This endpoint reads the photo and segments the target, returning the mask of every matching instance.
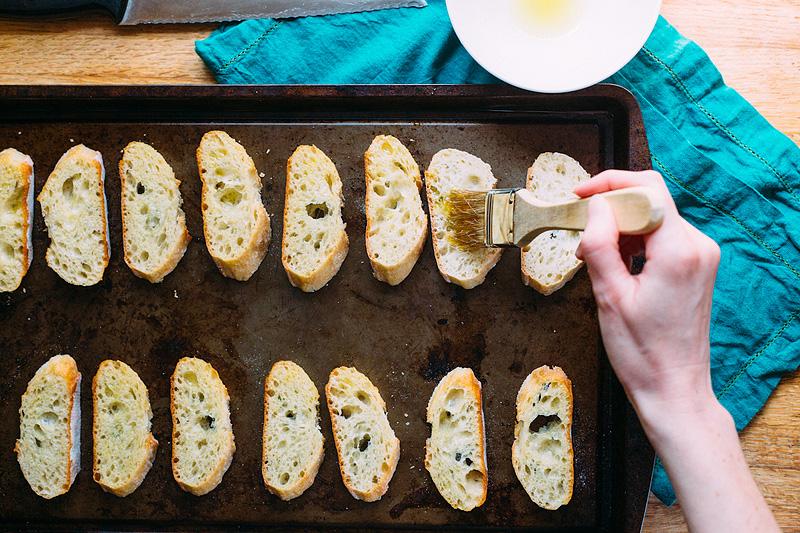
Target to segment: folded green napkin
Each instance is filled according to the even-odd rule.
[[[731,413],[739,430],[757,413],[783,374],[797,368],[800,361],[800,171],[800,148],[770,125],[752,106],[726,84],[706,54],[661,18],[644,47],[628,65],[608,80],[632,90],[643,110],[654,168],[663,174],[683,216],[720,244],[723,253],[715,289],[711,332],[713,385],[719,399]],[[263,20],[223,25],[207,39],[196,43],[196,50],[220,82],[271,84],[310,83],[333,84],[386,83],[498,83],[471,59],[460,44],[449,23],[444,0],[430,0],[427,7],[281,21]],[[676,498],[661,463],[657,461],[651,489],[662,501],[671,505]]]

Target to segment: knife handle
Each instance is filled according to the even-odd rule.
[[[3,0],[0,4],[0,16],[10,15],[15,17],[33,15],[54,15],[77,12],[99,8],[104,9],[111,13],[117,23],[121,21],[127,8],[128,0]]]

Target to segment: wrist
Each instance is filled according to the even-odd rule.
[[[702,387],[690,394],[676,394],[670,398],[665,398],[661,395],[640,394],[632,399],[632,403],[651,442],[666,442],[696,433],[700,428],[734,426],[731,416],[718,401],[709,383],[707,387]]]

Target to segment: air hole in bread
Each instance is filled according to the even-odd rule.
[[[373,191],[379,196],[385,196],[387,191],[386,192],[386,188],[383,185],[378,183],[373,186]]]
[[[289,480],[290,476],[288,473],[283,473],[280,478],[280,483],[283,485],[287,484]]]
[[[209,430],[214,428],[214,423],[215,421],[213,417],[209,415],[205,415],[207,416],[200,417],[198,421],[201,427],[205,430]]]
[[[241,201],[243,196],[241,192],[235,189],[229,189],[224,191],[224,192],[220,198],[220,202],[228,204],[234,206],[238,205]]]
[[[145,190],[145,186],[141,183],[137,183],[136,191],[138,195],[144,194]]]
[[[484,475],[481,471],[473,469],[465,476],[466,481],[470,484],[479,484],[482,488],[483,479]]]
[[[201,402],[203,402],[205,398],[203,392],[199,392],[198,395],[198,400]]]
[[[293,419],[295,418],[295,413],[292,411],[288,411],[286,414],[286,418]]]
[[[314,219],[319,219],[323,218],[327,216],[329,212],[329,208],[327,203],[323,203],[317,204],[314,203],[306,205],[307,212],[310,217]]]
[[[364,452],[369,446],[371,438],[369,434],[364,434],[359,441],[358,445],[359,451]]]
[[[448,413],[448,418],[450,415],[450,411],[455,411],[459,405],[463,402],[465,391],[462,389],[456,389],[449,391],[445,398],[444,403]]]
[[[356,396],[359,401],[365,404],[369,405],[370,401],[369,396],[363,391],[359,391]]]
[[[552,423],[560,423],[560,418],[556,415],[549,415],[547,416],[538,416],[532,420],[529,426],[529,430],[531,433],[535,433]]]

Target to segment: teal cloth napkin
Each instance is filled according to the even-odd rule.
[[[704,51],[660,18],[645,46],[631,62],[608,80],[632,90],[642,108],[652,155],[652,167],[663,174],[683,216],[721,245],[722,257],[715,289],[711,333],[711,366],[715,393],[742,429],[758,411],[784,373],[797,369],[800,358],[800,148],[773,127],[745,100],[727,85]],[[454,35],[443,0],[429,0],[429,7],[279,21],[263,20],[223,25],[208,38],[196,43],[196,50],[220,82],[233,84],[488,83],[499,82],[473,61]],[[651,490],[669,506],[676,498],[662,465],[657,459]]]

